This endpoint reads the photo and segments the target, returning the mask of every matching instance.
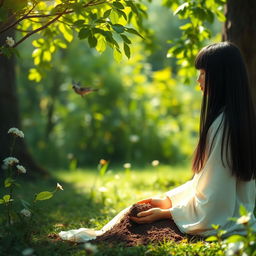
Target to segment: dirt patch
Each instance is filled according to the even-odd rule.
[[[128,213],[124,215],[123,219],[118,223],[110,230],[106,232],[102,235],[97,237],[95,240],[91,241],[93,243],[102,243],[110,245],[122,244],[127,247],[139,245],[146,245],[150,243],[159,243],[172,240],[178,242],[186,238],[190,241],[197,241],[202,239],[198,236],[194,236],[188,235],[181,233],[176,225],[172,219],[166,219],[147,224],[138,224],[130,220],[130,216],[136,216],[138,212],[144,211],[153,207],[149,204],[134,204]]]

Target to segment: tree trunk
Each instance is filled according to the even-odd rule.
[[[0,121],[0,162],[1,162],[0,167],[1,168],[3,159],[9,156],[10,152],[10,145],[12,141],[12,136],[7,133],[10,127],[14,127],[21,129],[21,122],[19,112],[19,106],[17,94],[15,74],[15,60],[14,55],[8,58],[4,55],[0,55]],[[42,168],[36,164],[28,150],[26,144],[23,139],[17,138],[13,155],[19,159],[21,164],[24,165],[28,172],[28,176],[36,176],[41,174],[47,175],[47,171]],[[0,45],[5,45],[5,41],[7,36],[14,38],[15,34],[13,30],[8,30],[8,31],[0,35]],[[2,169],[1,170],[0,177],[2,176]]]
[[[254,106],[256,107],[256,15],[256,1],[246,0],[227,0],[226,11],[225,15],[226,17],[226,21],[224,25],[223,40],[232,42],[236,44],[241,50],[244,57],[246,63],[249,76],[249,79]]]

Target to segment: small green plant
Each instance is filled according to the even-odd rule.
[[[218,243],[220,247],[225,254],[227,256],[237,255],[238,256],[256,256],[256,234],[252,227],[254,223],[256,222],[251,220],[252,213],[247,211],[245,207],[242,205],[240,205],[240,217],[238,218],[229,218],[229,220],[236,222],[237,225],[243,225],[245,232],[246,230],[246,235],[242,235],[236,234],[232,235],[225,239],[223,239],[223,235],[226,234],[226,230],[219,230],[219,225],[211,225],[214,229],[218,230],[217,234],[215,236],[211,236],[206,239],[206,241],[210,242],[214,241]]]
[[[20,198],[18,194],[16,193],[16,189],[20,187],[20,185],[18,182],[18,177],[21,175],[25,175],[27,172],[26,168],[22,165],[21,165],[19,160],[15,157],[13,155],[16,139],[24,139],[24,133],[20,130],[16,128],[11,128],[7,131],[9,135],[13,136],[13,138],[10,150],[10,156],[4,159],[3,162],[2,168],[4,171],[4,178],[3,187],[4,194],[0,200],[0,205],[5,208],[5,212],[3,216],[2,222],[7,229],[16,224],[19,225],[21,221],[22,224],[27,223],[27,227],[32,226],[33,213],[36,211],[35,204],[36,202],[52,198],[55,193],[59,190],[63,190],[62,186],[58,182],[54,191],[43,191],[35,194],[31,202],[26,201]]]
[[[98,168],[98,173],[96,173],[93,184],[90,190],[90,199],[93,200],[95,198],[96,194],[96,184],[99,176],[102,180],[105,175],[107,171],[109,165],[109,161],[105,160],[106,159],[102,159],[99,161]],[[106,192],[106,188],[102,185],[99,189],[99,190],[101,193],[101,198],[104,205],[105,202],[105,198],[106,200],[104,193]]]

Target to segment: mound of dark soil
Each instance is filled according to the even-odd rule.
[[[178,242],[187,237],[189,241],[195,240],[195,241],[200,239],[200,237],[192,236],[181,233],[176,225],[172,219],[166,219],[147,224],[138,224],[130,220],[130,216],[137,216],[137,212],[138,213],[149,209],[153,207],[149,204],[134,204],[128,213],[124,215],[123,219],[118,223],[110,230],[106,232],[102,235],[97,237],[92,243],[102,243],[110,245],[122,244],[127,247],[139,245],[145,245],[151,243],[159,243],[172,240]]]

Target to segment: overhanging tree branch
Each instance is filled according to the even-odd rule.
[[[61,13],[56,17],[55,18],[48,22],[44,25],[35,30],[32,31],[26,35],[14,44],[13,48],[17,47],[17,46],[33,34],[34,34],[44,29],[50,25],[51,24],[58,20],[64,13],[67,10],[65,9],[63,13]]]
[[[21,21],[27,18],[28,16],[36,6],[38,3],[34,4],[32,8],[28,11],[28,13],[24,15],[24,16],[17,20],[13,23],[2,30],[1,29],[0,33],[2,33],[6,31],[16,25]]]
[[[43,18],[52,17],[57,15],[57,16],[61,14],[61,15],[73,13],[76,11],[72,10],[67,11],[68,8],[66,8],[64,12],[59,12],[52,14],[45,14],[29,15],[35,7],[37,5],[35,4],[31,10],[25,15],[16,21],[12,24],[5,28],[0,31],[0,33],[1,33],[8,30],[19,23],[20,22],[26,19],[37,18]],[[109,1],[105,1],[99,0],[97,1],[92,0],[86,4],[82,6],[82,8],[91,7],[89,6],[94,6],[106,3]]]
[[[101,1],[91,1],[81,7],[83,8],[90,7],[90,6],[94,6],[106,3],[107,2],[109,1],[103,1],[99,0]],[[47,14],[35,15],[31,15],[26,18],[44,18],[58,15],[59,13],[58,11],[57,13],[51,14]],[[67,14],[74,13],[74,10],[69,10],[71,11],[67,11],[63,14]]]

